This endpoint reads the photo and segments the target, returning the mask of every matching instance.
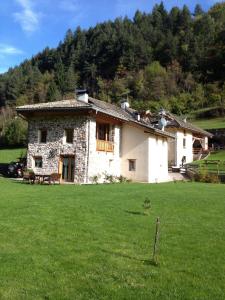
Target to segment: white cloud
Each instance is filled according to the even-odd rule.
[[[40,21],[40,17],[41,17],[40,13],[35,12],[35,11],[32,5],[31,0],[14,0],[21,6],[22,10],[19,12],[14,13],[15,20],[20,23],[20,24],[22,28],[25,32],[31,33],[37,30],[39,26]]]
[[[62,10],[67,11],[72,13],[77,12],[78,12],[80,8],[79,4],[77,0],[61,0],[59,3],[59,8]]]
[[[4,44],[0,44],[0,53],[1,57],[7,55],[15,55],[22,54],[25,53],[21,50],[17,48],[10,45]]]

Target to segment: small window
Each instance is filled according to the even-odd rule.
[[[65,131],[66,143],[68,143],[72,144],[73,142],[73,136],[74,130],[72,129],[66,129]]]
[[[42,157],[34,157],[34,164],[36,168],[42,168],[43,163],[42,162]]]
[[[39,143],[46,143],[47,141],[47,130],[46,129],[42,129],[40,130],[39,131]]]
[[[186,140],[187,139],[183,138],[183,148],[186,148]]]
[[[129,165],[129,171],[135,171],[136,169],[136,160],[132,159],[130,159],[129,161],[128,159]]]
[[[185,129],[184,132],[184,136],[188,135],[187,134]]]
[[[109,168],[111,168],[113,164],[113,160],[111,159],[109,159]]]

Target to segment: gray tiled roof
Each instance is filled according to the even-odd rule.
[[[90,97],[88,99],[88,103],[78,100],[72,99],[68,100],[64,100],[53,102],[41,103],[21,106],[17,108],[17,112],[23,114],[23,113],[40,111],[42,112],[46,111],[83,110],[93,110],[119,119],[127,122],[131,122],[150,130],[157,134],[169,137],[174,138],[173,134],[160,130],[156,128],[152,125],[150,123],[148,124],[142,121],[137,121],[134,114],[135,110],[128,108],[125,110],[118,106],[113,104],[109,103]]]
[[[193,132],[197,133],[210,137],[212,137],[212,134],[194,125],[189,122],[182,120],[182,118],[175,115],[171,113],[167,112],[166,115],[171,118],[177,123],[178,127],[189,130]],[[173,125],[172,127],[174,127]],[[175,127],[177,127],[176,125]]]
[[[70,100],[63,100],[59,101],[42,103],[26,105],[17,107],[17,111],[21,112],[24,111],[32,111],[45,110],[54,109],[73,108],[85,107],[89,107],[91,106],[87,103],[73,99],[68,99]]]

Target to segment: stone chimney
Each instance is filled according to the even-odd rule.
[[[76,98],[78,101],[82,101],[83,102],[88,103],[88,94],[86,89],[79,89],[77,90],[76,91]]]

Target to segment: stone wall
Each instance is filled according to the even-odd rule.
[[[88,124],[87,117],[77,116],[72,117],[65,117],[43,118],[33,118],[29,120],[28,135],[28,151],[27,164],[28,168],[32,168],[37,173],[44,173],[48,174],[53,173],[58,173],[60,156],[67,155],[74,155],[75,159],[74,182],[79,183],[84,183],[86,175],[87,155],[87,143],[88,137],[87,126]],[[65,144],[64,129],[73,128],[74,131],[73,144]],[[40,129],[47,129],[47,143],[38,143],[38,133]],[[34,156],[42,156],[43,164],[42,168],[34,168]]]

